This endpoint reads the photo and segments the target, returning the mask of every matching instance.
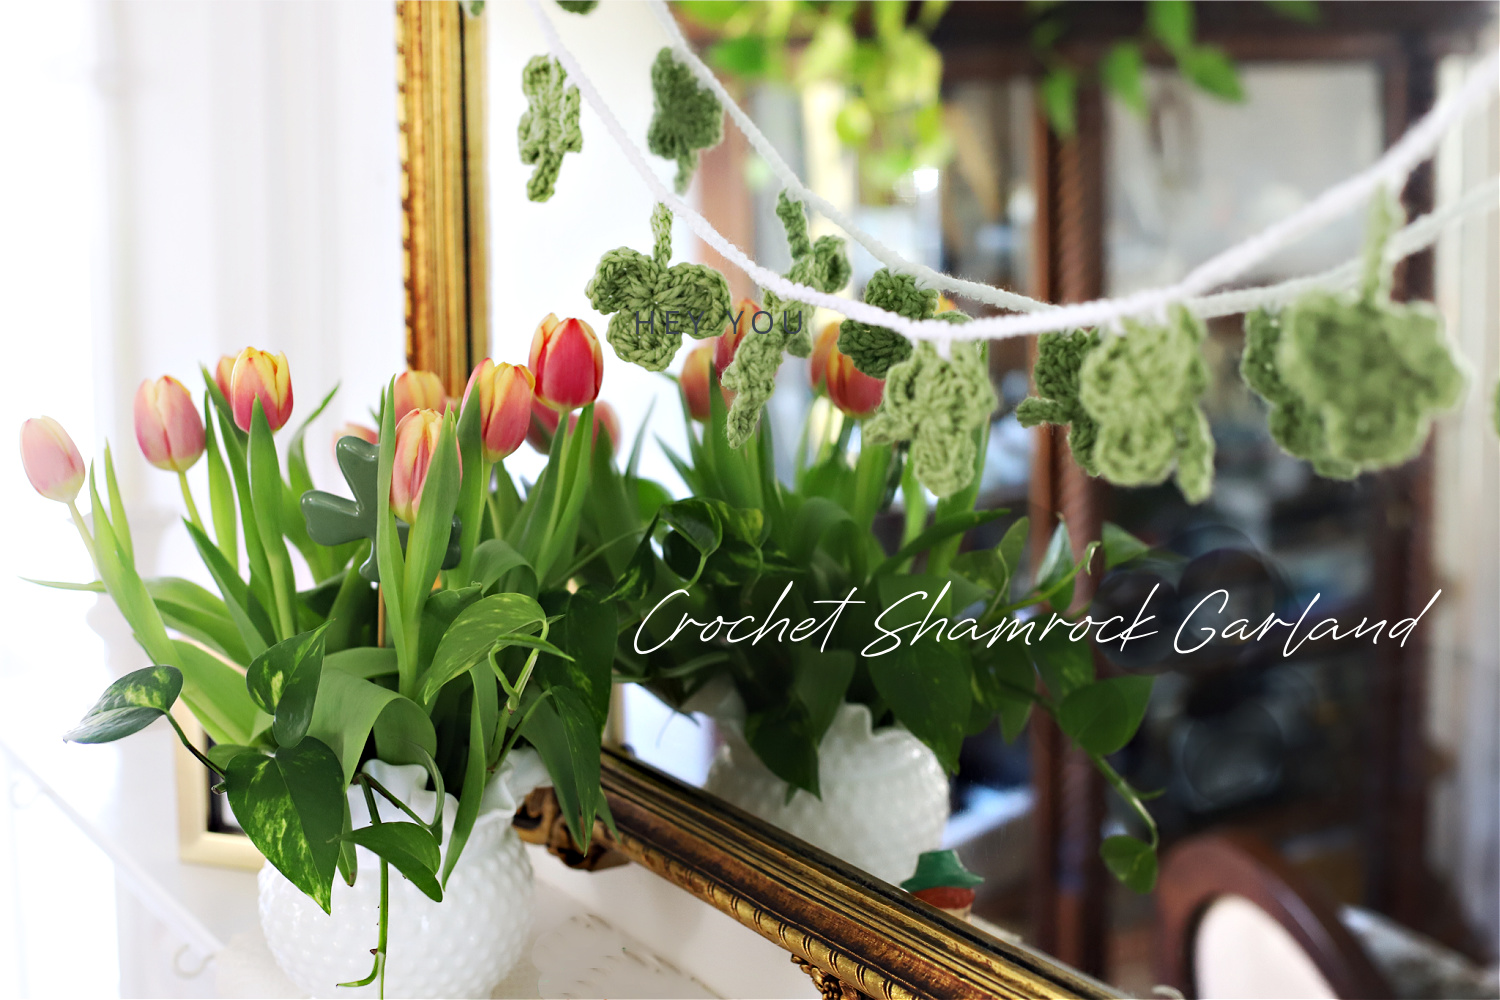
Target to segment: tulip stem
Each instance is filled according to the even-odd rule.
[[[179,471],[178,474],[181,490],[190,519],[195,528],[206,536],[207,534],[192,495],[185,471]]]
[[[92,537],[74,500],[69,499],[67,503],[74,523],[84,543],[93,564],[98,572],[98,562]]]

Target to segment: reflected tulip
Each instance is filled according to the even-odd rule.
[[[527,443],[535,450],[544,455],[548,454],[560,420],[559,413],[534,396],[526,438]]]
[[[815,394],[826,391],[827,366],[830,354],[836,351],[840,328],[840,323],[836,321],[826,324],[815,340],[810,359],[810,381]]]
[[[275,354],[248,347],[236,357],[231,376],[228,398],[236,425],[247,432],[250,428],[254,400],[259,400],[269,426],[273,432],[284,426],[290,417],[293,407],[293,393],[287,361],[284,354]]]
[[[415,524],[431,463],[441,437],[444,420],[443,415],[432,409],[423,408],[410,411],[396,427],[390,498],[391,510],[400,518],[410,524]]]
[[[707,421],[711,413],[711,392],[713,387],[717,387],[726,408],[732,403],[735,395],[732,391],[725,390],[719,381],[715,363],[720,337],[693,348],[686,358],[680,376],[680,387],[692,418],[699,421]]]
[[[394,398],[394,420],[397,425],[414,409],[431,409],[441,414],[447,411],[448,403],[440,377],[431,371],[409,369],[398,376],[395,381]]]
[[[536,328],[531,346],[528,366],[534,378],[536,396],[553,409],[565,412],[587,405],[597,398],[603,375],[603,360],[599,343],[590,325],[573,317],[559,321],[554,314],[549,314]]]
[[[336,450],[338,440],[344,437],[353,437],[374,444],[378,444],[378,431],[366,425],[353,422],[347,422],[335,431],[333,439]]]
[[[878,408],[883,398],[883,380],[874,378],[858,370],[850,358],[835,348],[828,355],[826,375],[826,387],[830,399],[844,414],[857,418],[867,417]]]
[[[26,420],[21,427],[20,442],[22,462],[28,479],[37,492],[48,499],[70,504],[75,500],[84,482],[85,470],[79,451],[69,435],[59,423],[50,417],[43,416]]]
[[[727,324],[724,331],[715,341],[714,366],[718,373],[722,374],[732,361],[743,338],[751,328],[751,323],[755,314],[761,307],[750,298],[742,298],[735,305],[731,315],[731,322]]]
[[[229,399],[232,380],[232,373],[237,356],[225,354],[220,357],[215,367],[213,375],[216,385],[226,401]]]
[[[480,407],[482,450],[485,461],[493,463],[511,455],[528,436],[534,397],[535,380],[527,367],[502,363],[497,364],[486,358],[473,370],[464,395],[464,405],[468,405],[471,395],[477,390],[476,404]]]
[[[170,375],[158,379],[142,381],[134,398],[134,426],[138,445],[150,464],[159,469],[183,473],[193,466],[206,449],[204,425],[185,386]]]
[[[593,416],[593,444],[597,446],[601,427],[605,430],[609,446],[612,452],[617,450],[621,432],[619,418],[613,407],[608,402],[597,402],[594,407]],[[569,417],[569,430],[570,434],[576,430],[578,421],[578,414],[574,413]]]

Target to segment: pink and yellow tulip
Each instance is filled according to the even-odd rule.
[[[159,469],[183,473],[194,465],[205,450],[205,432],[203,423],[193,403],[191,395],[183,384],[171,376],[163,376],[155,380],[145,380],[140,385],[134,399],[134,427],[138,445],[149,463]]]
[[[874,378],[858,370],[851,359],[834,346],[827,356],[826,371],[826,387],[830,400],[846,415],[857,418],[863,418],[874,412],[882,404],[884,380]]]
[[[536,328],[531,346],[528,366],[535,380],[535,393],[540,400],[555,410],[566,412],[589,404],[597,398],[603,375],[603,360],[599,343],[590,325],[575,318],[560,320],[550,313]]]
[[[494,362],[486,357],[473,371],[464,394],[464,405],[468,405],[473,394],[477,391],[475,401],[480,408],[482,450],[485,462],[496,462],[512,454],[528,436],[534,397],[535,380],[528,367]]]
[[[71,505],[84,483],[85,469],[78,449],[64,428],[53,418],[44,416],[26,420],[21,427],[20,444],[23,467],[31,484],[43,497]]]
[[[390,498],[391,510],[410,525],[416,522],[429,469],[441,437],[444,416],[431,408],[420,408],[409,412],[396,427]]]
[[[231,377],[228,398],[235,422],[243,430],[250,430],[254,400],[259,400],[269,426],[273,432],[285,425],[291,415],[293,407],[293,393],[288,364],[284,354],[275,354],[247,347],[235,359]]]
[[[441,414],[448,410],[448,402],[440,377],[431,371],[409,369],[398,376],[395,381],[394,400],[394,420],[399,425],[406,415],[417,409],[431,409]]]

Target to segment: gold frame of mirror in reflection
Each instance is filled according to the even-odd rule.
[[[637,862],[780,946],[810,975],[823,997],[1113,997],[1111,989],[1035,951],[990,936],[748,814],[612,748],[607,737],[601,763],[603,786],[619,837],[597,822],[588,852],[576,849],[549,788],[533,793],[516,816],[522,839],[545,846],[565,863],[587,869]],[[488,235],[484,125],[486,70],[482,17],[470,17],[458,0],[397,2],[407,363],[439,373],[450,396],[460,396],[473,364],[488,353]]]

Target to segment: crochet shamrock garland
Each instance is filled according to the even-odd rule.
[[[1389,299],[1389,269],[1383,264],[1384,239],[1399,221],[1399,209],[1391,198],[1381,196],[1373,205],[1363,284],[1357,291],[1340,294],[1318,291],[1305,294],[1276,317],[1253,313],[1246,321],[1247,346],[1241,369],[1248,384],[1271,404],[1271,430],[1277,442],[1291,454],[1311,460],[1320,474],[1349,478],[1361,471],[1398,465],[1420,451],[1434,416],[1456,405],[1466,381],[1445,337],[1439,314],[1427,303],[1397,304]]]
[[[648,148],[656,156],[676,160],[678,167],[674,188],[679,195],[685,193],[698,161],[698,150],[716,147],[723,137],[723,107],[711,91],[698,85],[690,68],[676,60],[668,46],[658,52],[651,74],[654,96],[654,111],[647,135]]]
[[[866,284],[864,299],[866,303],[912,319],[928,319],[936,317],[952,323],[965,323],[970,318],[957,311],[938,312],[939,296],[938,290],[919,288],[913,276],[882,268],[874,273]],[[839,350],[849,356],[858,370],[875,378],[884,378],[890,367],[908,359],[912,353],[912,345],[907,339],[889,328],[875,326],[845,318],[840,327]]]
[[[971,342],[951,344],[951,359],[944,360],[932,343],[923,341],[908,359],[890,367],[886,377],[882,407],[864,424],[863,435],[869,440],[878,442],[911,441],[910,456],[914,473],[921,484],[941,498],[966,488],[973,480],[977,455],[974,430],[984,425],[997,404],[987,365],[987,345]]]
[[[1347,479],[1357,476],[1360,468],[1354,463],[1336,457],[1330,452],[1321,412],[1308,404],[1281,377],[1276,355],[1282,339],[1281,323],[1277,316],[1263,310],[1256,310],[1246,316],[1244,327],[1246,343],[1239,370],[1247,385],[1270,404],[1268,419],[1269,430],[1276,443],[1288,453],[1311,462],[1316,472],[1326,478]]]
[[[1214,445],[1207,420],[1197,403],[1209,385],[1209,373],[1199,350],[1206,334],[1201,322],[1179,306],[1173,307],[1165,324],[1151,325],[1124,320],[1125,335],[1106,338],[1103,345],[1086,353],[1079,370],[1078,399],[1098,426],[1091,457],[1101,475],[1119,485],[1152,485],[1162,482],[1176,466],[1176,482],[1186,498],[1196,504],[1207,498],[1212,486]]]
[[[1090,476],[1099,476],[1093,455],[1098,426],[1079,400],[1079,375],[1085,356],[1100,344],[1097,332],[1080,330],[1067,333],[1043,333],[1038,339],[1038,352],[1032,375],[1038,396],[1024,399],[1017,408],[1016,415],[1021,426],[1030,428],[1043,423],[1068,426],[1068,443],[1074,460]]]
[[[595,310],[602,314],[612,314],[606,337],[620,358],[652,371],[664,371],[676,354],[684,331],[701,340],[722,333],[730,314],[730,292],[724,276],[706,265],[683,263],[670,266],[672,213],[662,204],[657,204],[651,217],[655,240],[652,258],[624,246],[604,253],[584,290]]]
[[[763,407],[774,391],[775,379],[784,350],[805,358],[811,351],[809,306],[765,292],[765,308],[772,320],[769,331],[754,331],[741,342],[732,362],[722,375],[723,386],[736,394],[727,417],[727,439],[737,448],[753,434]],[[842,238],[825,235],[812,242],[803,205],[781,191],[776,212],[785,230],[793,264],[785,276],[790,280],[827,293],[836,292],[849,281],[851,270]],[[795,314],[794,325],[792,306],[802,306]]]
[[[527,184],[527,197],[534,202],[545,202],[553,195],[558,174],[565,154],[581,152],[583,141],[579,123],[580,93],[577,87],[566,87],[566,73],[556,59],[544,55],[533,57],[522,71],[522,89],[528,100],[528,108],[522,115],[517,129],[521,163],[536,166]]]

